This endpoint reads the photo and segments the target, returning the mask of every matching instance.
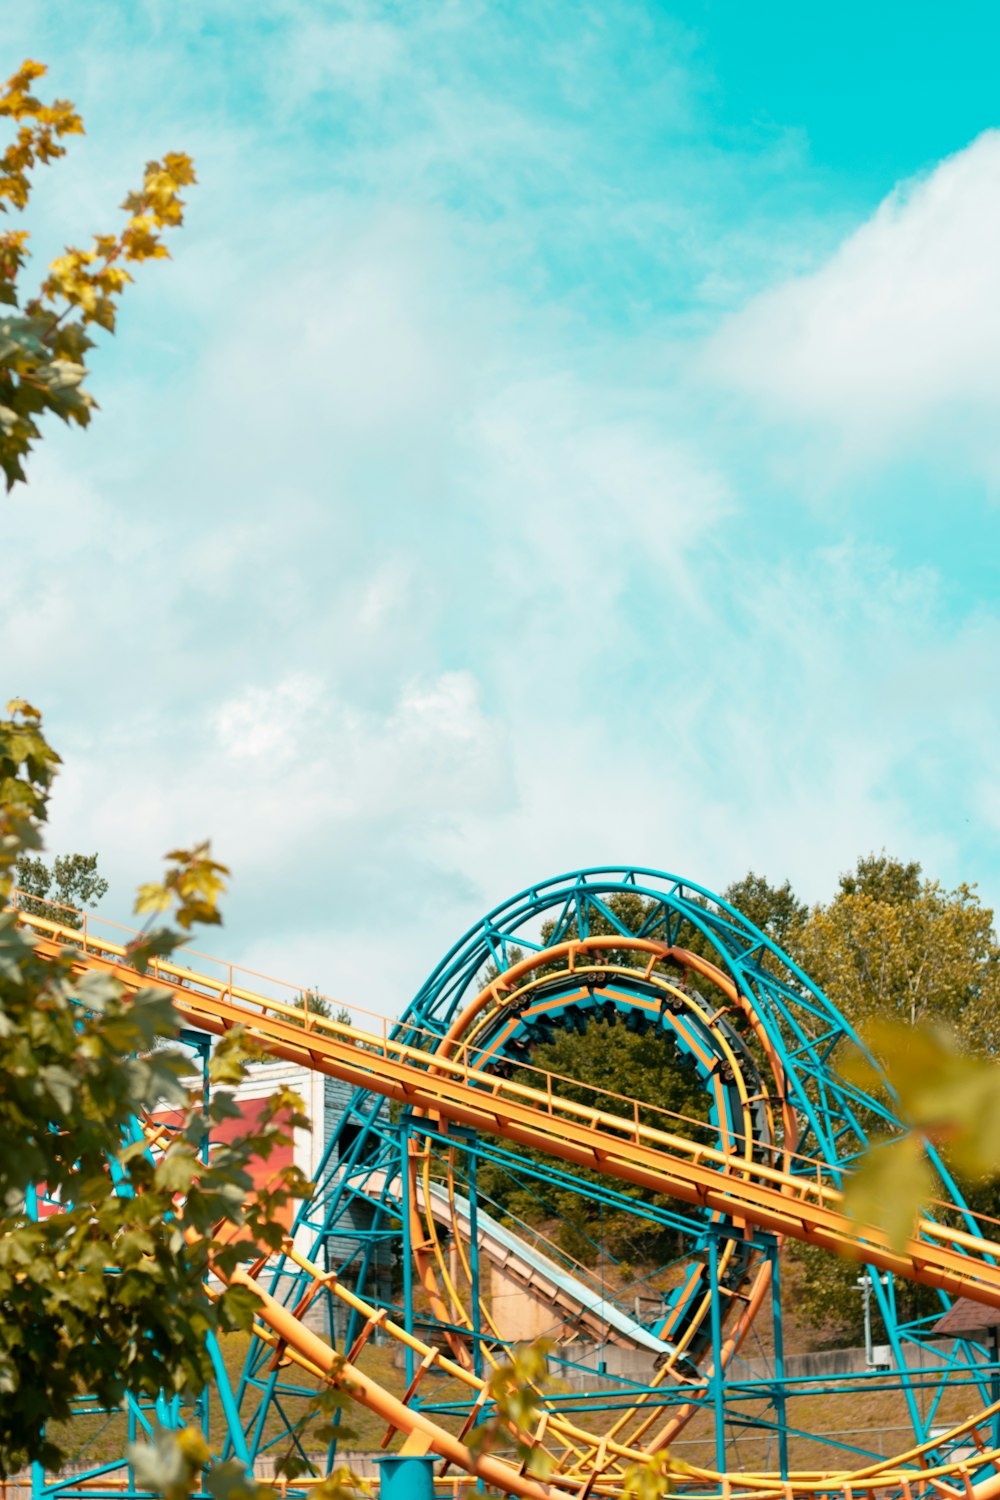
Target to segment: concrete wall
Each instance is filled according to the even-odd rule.
[[[815,1378],[860,1373],[876,1367],[888,1371],[898,1368],[891,1347],[887,1345],[876,1345],[873,1349],[873,1366],[868,1366],[865,1347],[858,1347],[788,1356],[784,1362],[786,1378]],[[930,1350],[905,1343],[902,1348],[906,1369],[937,1367],[950,1355],[954,1345],[953,1340],[936,1340]],[[774,1373],[773,1359],[738,1360],[734,1368],[734,1377],[738,1378],[740,1371],[758,1378],[771,1378]]]
[[[602,1389],[619,1385],[614,1376],[646,1383],[654,1371],[655,1356],[646,1351],[579,1341],[562,1343],[559,1354],[582,1368],[560,1376],[570,1384]],[[862,1373],[874,1367],[867,1364],[865,1347],[851,1348],[789,1356],[784,1361],[785,1379],[825,1378]],[[902,1347],[908,1369],[938,1367],[950,1353],[954,1341],[940,1339],[928,1350],[911,1345]],[[729,1368],[728,1377],[737,1381],[742,1378],[771,1379],[774,1375],[773,1359],[767,1358],[742,1359],[738,1355]],[[873,1352],[876,1367],[888,1371],[896,1368],[890,1346],[876,1345]]]
[[[569,1336],[569,1331],[548,1303],[535,1296],[500,1268],[493,1265],[490,1269],[491,1310],[500,1338],[513,1341],[530,1341],[544,1336],[558,1340]]]

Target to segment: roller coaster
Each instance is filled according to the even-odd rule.
[[[581,870],[531,887],[491,911],[453,946],[394,1024],[354,1008],[350,1024],[311,1011],[302,991],[184,951],[141,976],[128,964],[128,932],[84,916],[76,929],[20,911],[43,956],[71,949],[76,969],[109,972],[131,991],[152,983],[169,989],[195,1050],[239,1024],[273,1058],[300,1064],[337,1082],[343,1102],[330,1129],[312,1198],[302,1206],[282,1252],[233,1274],[256,1290],[260,1309],[239,1377],[212,1346],[216,1383],[192,1413],[172,1401],[127,1401],[128,1435],[200,1419],[222,1453],[262,1472],[269,1456],[295,1441],[323,1383],[338,1383],[379,1422],[382,1447],[425,1458],[441,1494],[472,1487],[537,1500],[619,1496],[633,1466],[667,1450],[685,1458],[672,1483],[679,1494],[743,1500],[853,1500],[860,1495],[916,1500],[1000,1497],[1000,1362],[988,1326],[1000,1320],[1000,1252],[932,1150],[942,1193],[903,1248],[843,1213],[842,1184],[874,1138],[902,1132],[887,1091],[872,1094],[837,1073],[845,1043],[862,1044],[832,1003],[774,943],[716,894],[654,869]],[[529,1275],[584,1326],[650,1356],[629,1374],[577,1360],[578,1342],[557,1343],[549,1358],[556,1383],[539,1388],[536,1425],[519,1437],[546,1458],[544,1475],[501,1444],[485,1452],[469,1445],[470,1432],[491,1412],[490,1373],[510,1354],[485,1277],[488,1254],[517,1257],[523,1244],[480,1188],[487,1167],[543,1198],[554,1189],[669,1230],[679,1248],[661,1299],[628,1308],[605,1289],[596,1294],[555,1256],[520,1255]],[[785,1241],[853,1259],[864,1272],[886,1343],[879,1366],[804,1375],[784,1353]],[[707,1120],[685,1120],[654,1104],[590,1090],[532,1064],[537,1043],[600,1019],[659,1039],[704,1091]],[[137,1495],[134,1477],[121,1456],[61,1475],[33,1474],[34,1500]],[[936,1326],[957,1298],[976,1305],[981,1331],[940,1338]],[[929,1289],[920,1300],[899,1298],[905,1282]]]

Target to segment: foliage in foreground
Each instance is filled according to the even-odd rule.
[[[962,1182],[974,1185],[993,1179],[1000,1170],[1000,1071],[995,1062],[968,1054],[946,1028],[932,1025],[914,1026],[889,1020],[869,1024],[864,1035],[873,1053],[882,1059],[883,1072],[876,1070],[862,1054],[847,1060],[842,1071],[870,1092],[891,1092],[907,1129],[897,1137],[875,1141],[847,1187],[846,1206],[858,1221],[881,1224],[896,1247],[901,1249],[921,1208],[942,1189],[927,1155],[928,1142],[936,1148],[948,1169]]]
[[[128,1395],[154,1397],[161,1392],[195,1398],[211,1377],[206,1336],[251,1325],[254,1292],[234,1286],[213,1299],[204,1287],[210,1258],[223,1273],[263,1247],[279,1248],[283,1235],[280,1210],[309,1186],[293,1167],[251,1192],[250,1164],[286,1142],[289,1126],[306,1124],[297,1095],[279,1091],[256,1127],[204,1154],[203,1141],[217,1122],[237,1116],[232,1090],[244,1074],[240,1038],[231,1035],[215,1048],[210,1064],[212,1088],[207,1100],[183,1085],[191,1057],[169,1044],[179,1037],[179,1022],[165,991],[149,986],[128,1000],[114,979],[92,972],[74,973],[74,949],[48,960],[8,910],[0,923],[0,1168],[0,1476],[35,1460],[56,1469],[66,1456],[46,1434],[47,1424],[67,1419],[75,1399],[88,1393],[112,1410]],[[17,862],[38,850],[57,758],[45,739],[37,711],[16,701],[0,724],[0,900],[8,896]],[[215,914],[223,869],[202,849],[178,852],[160,888],[181,928]],[[154,1154],[134,1123],[169,1107],[171,1132]],[[132,958],[140,969],[152,951],[166,952],[180,939],[178,930],[162,927],[148,933]]]
[[[158,1428],[151,1443],[131,1444],[127,1454],[139,1484],[167,1500],[185,1500],[203,1489],[216,1500],[271,1500],[278,1492],[271,1486],[257,1484],[236,1461],[214,1461],[204,1437],[189,1427],[178,1434]],[[369,1488],[347,1465],[339,1465],[309,1491],[314,1500],[355,1500]],[[307,1467],[286,1464],[285,1471],[290,1479]]]
[[[294,1126],[307,1126],[298,1097],[286,1090],[273,1096],[254,1129],[203,1152],[213,1124],[237,1116],[232,1090],[244,1075],[240,1038],[234,1033],[212,1052],[208,1100],[183,1086],[191,1058],[175,1050],[179,1022],[164,992],[150,986],[127,1001],[111,979],[73,973],[72,951],[45,962],[11,912],[0,912],[0,1068],[6,1075],[0,1106],[0,1478],[32,1459],[56,1468],[66,1455],[45,1433],[68,1415],[75,1399],[86,1393],[113,1410],[126,1395],[196,1397],[211,1375],[205,1340],[210,1333],[250,1327],[256,1298],[247,1288],[229,1288],[213,1301],[204,1287],[208,1263],[221,1272],[283,1240],[281,1208],[308,1187],[295,1168],[273,1174],[265,1188],[251,1181],[250,1162],[267,1158]],[[25,478],[24,461],[41,436],[45,412],[86,427],[97,404],[85,386],[92,327],[115,330],[118,298],[133,278],[128,266],[169,255],[163,235],[183,222],[182,190],[196,181],[190,157],[174,152],[146,165],[141,188],[125,197],[126,222],[118,233],[94,235],[90,248],[66,247],[33,293],[18,286],[28,256],[26,230],[0,232],[0,465],[8,490]],[[16,870],[26,911],[77,926],[60,908],[97,902],[107,889],[94,856],[63,856],[51,868],[38,856],[51,782],[59,763],[30,704],[15,699],[0,726],[0,908],[9,895]],[[65,138],[84,131],[79,114],[68,100],[42,101],[33,90],[46,67],[27,60],[0,90],[0,118],[13,125],[13,139],[0,155],[0,212],[21,212],[29,205],[33,170],[65,155]],[[176,1498],[200,1483],[223,1500],[262,1491],[237,1465],[212,1463],[201,1436],[190,1430],[132,1448],[128,1458],[152,1488]],[[141,888],[135,909],[152,917],[171,913],[179,929],[217,922],[226,869],[211,858],[207,844],[169,854],[166,876]],[[181,938],[173,927],[150,926],[129,952],[139,972],[154,954],[170,954]],[[162,1106],[171,1106],[171,1132],[151,1151],[134,1122]],[[325,1500],[355,1491],[354,1476],[340,1469],[315,1492]],[[323,1399],[335,1408],[347,1397],[331,1389]]]
[[[10,230],[0,234],[0,464],[8,490],[25,478],[24,461],[41,435],[38,418],[50,411],[66,422],[86,427],[97,404],[84,386],[93,325],[114,332],[118,298],[133,278],[127,266],[169,255],[162,233],[183,223],[182,189],[196,182],[191,159],[182,153],[167,153],[162,160],[147,163],[141,188],[127,195],[122,206],[129,217],[119,232],[94,235],[90,248],[69,247],[52,262],[39,288],[25,295],[17,283],[28,257],[28,231]],[[0,93],[0,116],[15,125],[15,137],[0,157],[0,212],[23,211],[30,201],[32,170],[65,155],[64,137],[83,133],[82,119],[68,100],[43,103],[32,90],[47,68],[29,59],[10,77]]]
[[[555,1393],[560,1387],[548,1378],[548,1356],[554,1346],[552,1340],[540,1338],[532,1342],[515,1344],[509,1352],[509,1357],[495,1368],[486,1382],[486,1394],[490,1408],[489,1415],[471,1431],[468,1441],[470,1450],[476,1455],[492,1451],[498,1445],[513,1446],[515,1455],[525,1472],[544,1480],[552,1474],[553,1458],[535,1436],[542,1424],[546,1396]],[[663,1449],[647,1459],[631,1464],[623,1475],[622,1500],[660,1500],[671,1492],[673,1475],[689,1471],[684,1463],[672,1458],[668,1449]]]

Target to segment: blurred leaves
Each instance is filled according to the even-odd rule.
[[[49,792],[61,759],[48,744],[41,730],[41,717],[37,709],[22,699],[13,699],[6,705],[7,718],[0,720],[0,899],[6,901],[12,887],[15,868],[28,851],[35,851],[41,847],[40,824],[46,820]]]
[[[84,1395],[112,1411],[126,1396],[196,1398],[213,1374],[206,1341],[216,1332],[250,1328],[258,1301],[252,1287],[236,1284],[211,1297],[205,1285],[209,1267],[227,1276],[239,1262],[282,1246],[286,1207],[311,1187],[295,1167],[276,1169],[262,1182],[257,1167],[307,1125],[300,1098],[286,1087],[274,1092],[251,1126],[218,1142],[212,1127],[240,1118],[233,1095],[252,1053],[237,1030],[220,1040],[209,1061],[209,1096],[189,1086],[192,1058],[177,1047],[180,1025],[168,993],[153,985],[129,995],[107,974],[75,975],[73,944],[46,960],[11,911],[0,911],[0,1396],[0,1479],[33,1461],[57,1470],[68,1457],[50,1435]],[[138,263],[168,256],[164,233],[183,224],[184,190],[196,181],[190,157],[175,151],[147,164],[140,187],[125,197],[125,225],[57,255],[33,295],[18,285],[28,258],[28,231],[0,232],[0,465],[9,491],[20,480],[46,412],[86,427],[96,404],[86,388],[92,325],[114,332],[120,297]],[[44,737],[39,712],[18,698],[0,721],[0,905],[8,898],[16,870],[30,911],[76,927],[59,907],[98,901],[106,889],[93,856],[63,856],[51,869],[37,856],[58,756]],[[81,117],[67,100],[45,103],[34,90],[46,66],[29,60],[0,87],[0,118],[14,133],[0,153],[0,214],[28,208],[34,171],[66,154],[65,137],[83,132]],[[205,843],[170,852],[164,879],[141,887],[135,909],[151,921],[128,955],[140,973],[198,924],[218,924],[227,871]],[[202,1436],[188,1428],[132,1447],[128,1456],[140,1485],[176,1500],[203,1489],[220,1500],[275,1496],[234,1463],[214,1463]],[[317,1488],[321,1500],[339,1500],[358,1489],[356,1477],[341,1467]],[[178,929],[153,923],[170,912]],[[330,1411],[348,1398],[332,1390]]]
[[[131,1443],[126,1453],[139,1486],[163,1496],[165,1500],[185,1500],[194,1490],[202,1472],[209,1464],[210,1454],[204,1437],[192,1427],[176,1432],[159,1427],[154,1433],[152,1443]]]
[[[689,1472],[688,1465],[672,1461],[668,1450],[662,1450],[643,1462],[630,1465],[624,1473],[622,1487],[622,1500],[659,1500],[673,1491],[673,1474]]]
[[[230,872],[227,867],[211,858],[210,844],[206,841],[188,850],[180,849],[167,853],[168,868],[162,881],[143,884],[138,889],[134,908],[135,914],[153,916],[172,911],[180,928],[187,934],[195,924],[220,925],[222,919],[217,900],[225,891],[224,879]],[[127,945],[128,961],[143,974],[155,958],[168,955],[180,944],[183,933],[168,927],[152,927],[148,925],[142,934]]]
[[[332,1382],[315,1395],[312,1411],[291,1426],[288,1435],[288,1447],[275,1464],[275,1479],[291,1481],[305,1475],[316,1478],[316,1468],[305,1455],[304,1440],[308,1437],[311,1441],[325,1446],[337,1441],[349,1440],[357,1436],[353,1428],[341,1420],[342,1413],[351,1407],[350,1382],[344,1375],[345,1357],[338,1353],[334,1358],[328,1378]],[[369,1488],[346,1466],[342,1465],[333,1470],[321,1483],[310,1487],[310,1494],[322,1493],[326,1500],[342,1500]]]
[[[916,1218],[933,1191],[934,1179],[922,1142],[913,1134],[895,1140],[879,1142],[872,1147],[846,1183],[844,1198],[844,1210],[859,1223],[875,1225],[883,1229],[895,1249],[902,1250],[914,1229]]]
[[[892,1108],[920,1134],[923,1126],[957,1172],[966,1172],[966,1189],[982,1199],[979,1170],[992,1170],[983,1151],[966,1149],[977,1133],[969,1118],[957,1134],[949,1122],[950,1110],[931,1105],[931,1093],[970,1087],[985,1128],[994,1108],[988,1074],[977,1070],[974,1057],[993,1058],[1000,1047],[1000,958],[992,912],[981,904],[973,887],[961,884],[950,891],[924,875],[918,862],[897,859],[883,851],[859,857],[854,868],[841,876],[837,893],[829,903],[814,907],[791,944],[792,955],[862,1034],[885,1067],[899,1099]],[[898,1146],[879,1139],[848,1190],[848,1206],[857,1217],[886,1223],[896,1240],[932,1187],[920,1168],[920,1152],[911,1142]],[[802,1313],[816,1326],[836,1330],[845,1341],[859,1341],[863,1330],[853,1265],[796,1244],[790,1254],[798,1264]],[[924,1316],[933,1309],[920,1287],[914,1284],[896,1290],[910,1317]],[[838,1070],[847,1070],[864,1089],[878,1092],[877,1076],[859,1060],[837,1058]],[[897,1174],[900,1185],[909,1184],[900,1207],[893,1199]],[[959,1042],[938,1029],[943,1023]],[[997,1209],[994,1193],[988,1206]]]
[[[210,858],[210,844],[204,842],[188,850],[180,849],[167,853],[169,868],[163,881],[139,886],[135,906],[136,914],[167,911],[177,902],[176,920],[187,931],[195,924],[221,924],[221,916],[218,909],[218,898],[225,891],[224,878],[230,873],[227,867]]]
[[[310,1493],[312,1500],[355,1500],[359,1494],[366,1495],[371,1493],[371,1486],[346,1465],[338,1465],[319,1484],[312,1487]]]
[[[5,200],[18,210],[26,206],[30,190],[30,171],[38,163],[47,163],[65,154],[66,147],[59,143],[65,134],[83,134],[82,121],[69,101],[57,100],[47,107],[33,94],[32,85],[48,71],[43,64],[28,59],[8,81],[0,97],[0,118],[5,117],[18,124],[15,139],[0,158],[0,205]]]
[[[278,1487],[258,1482],[239,1462],[214,1460],[202,1435],[190,1427],[177,1432],[159,1428],[154,1431],[152,1443],[131,1443],[127,1455],[140,1487],[163,1496],[165,1500],[185,1500],[203,1490],[215,1500],[277,1500]],[[340,1465],[318,1483],[310,1486],[309,1494],[322,1500],[357,1500],[357,1496],[368,1492],[369,1486],[345,1465]],[[308,1463],[303,1462],[286,1468],[279,1465],[276,1477],[287,1479],[314,1472]]]
[[[863,1039],[882,1069],[858,1049],[845,1059],[840,1069],[845,1077],[871,1093],[894,1096],[894,1107],[909,1128],[905,1136],[875,1142],[846,1186],[845,1207],[854,1219],[882,1226],[896,1248],[901,1248],[913,1228],[915,1218],[936,1189],[936,1179],[926,1153],[926,1141],[936,1146],[949,1168],[969,1183],[1000,1173],[1000,1070],[994,1061],[971,1055],[949,1029],[937,1023],[912,1026],[895,1019],[875,1020],[864,1028]]]
[[[501,1437],[513,1437],[518,1458],[529,1473],[545,1479],[553,1467],[551,1455],[535,1443],[534,1436],[544,1411],[543,1390],[553,1388],[548,1379],[548,1355],[553,1347],[552,1339],[543,1339],[515,1345],[508,1360],[494,1370],[486,1383],[486,1393],[494,1408],[492,1413],[469,1434],[468,1445],[474,1454],[490,1451]]]

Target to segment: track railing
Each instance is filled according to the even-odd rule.
[[[648,1124],[636,1109],[630,1118],[561,1096],[557,1076],[536,1070],[539,1086],[529,1086],[477,1068],[467,1053],[459,1060],[392,1038],[386,1018],[377,1032],[316,1015],[236,983],[234,969],[218,977],[155,960],[143,976],[128,964],[128,947],[21,911],[18,919],[35,934],[42,954],[70,950],[77,968],[108,971],[133,992],[152,985],[170,990],[178,1011],[189,1025],[220,1035],[238,1024],[267,1051],[393,1099],[433,1117],[499,1136],[699,1206],[743,1217],[760,1228],[859,1259],[912,1280],[1000,1308],[1000,1244],[923,1217],[902,1250],[894,1249],[882,1229],[856,1222],[843,1213],[841,1192],[824,1181],[825,1164],[813,1161],[814,1175],[788,1172]]]

